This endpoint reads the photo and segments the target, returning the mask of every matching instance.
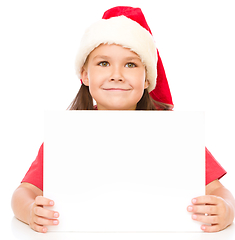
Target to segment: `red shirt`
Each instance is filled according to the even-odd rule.
[[[40,189],[43,190],[43,143],[40,148],[37,156],[35,160],[32,164],[22,181],[22,182],[26,182],[30,183],[34,185]],[[206,185],[211,182],[222,177],[227,173],[206,148],[205,154],[206,164]]]

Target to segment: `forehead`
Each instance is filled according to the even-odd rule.
[[[127,58],[125,57],[132,58],[130,57],[135,58],[141,60],[139,56],[139,55],[132,51],[128,48],[125,48],[122,46],[114,44],[101,44],[90,53],[89,57],[94,58],[100,55],[101,56],[111,56],[120,57]]]

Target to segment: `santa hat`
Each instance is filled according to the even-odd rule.
[[[78,76],[81,77],[82,68],[87,58],[92,51],[101,44],[117,44],[129,49],[134,52],[137,53],[145,66],[147,70],[147,78],[150,84],[149,83],[148,91],[153,99],[160,102],[173,105],[172,99],[164,68],[153,38],[152,33],[140,8],[124,7],[119,6],[110,9],[105,12],[102,19],[90,26],[84,33],[76,59],[76,71]]]

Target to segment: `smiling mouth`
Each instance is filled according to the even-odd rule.
[[[103,88],[103,90],[110,91],[129,91],[132,89],[128,89],[116,88]]]

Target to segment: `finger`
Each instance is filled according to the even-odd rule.
[[[54,218],[58,218],[59,217],[59,213],[55,211],[50,210],[40,207],[35,207],[34,209],[34,213],[38,216],[46,218],[50,218],[50,219]]]
[[[191,206],[188,206],[187,210],[190,212],[198,213],[203,214],[210,214],[208,215],[214,214],[218,214],[218,207],[215,205],[195,205]]]
[[[48,232],[47,231],[47,228],[43,226],[41,226],[35,223],[31,224],[30,223],[30,228],[37,232],[44,233]]]
[[[221,225],[216,224],[214,225],[209,226],[207,225],[202,225],[201,228],[204,232],[212,233],[213,232],[217,232],[221,230],[222,230],[220,226]]]
[[[193,214],[192,217],[192,219],[197,221],[209,224],[217,224],[219,223],[219,219],[218,215],[211,216],[207,216],[198,214]]]
[[[45,226],[54,225],[58,225],[59,223],[60,222],[56,219],[48,219],[41,217],[35,216],[34,219],[34,223],[36,223],[38,225]]]
[[[219,203],[220,201],[221,200],[217,197],[212,195],[206,195],[202,196],[192,199],[192,202],[194,205],[207,204],[215,205]]]
[[[47,206],[53,206],[54,205],[54,201],[50,199],[46,198],[42,196],[37,196],[35,199],[35,203],[36,205]]]

